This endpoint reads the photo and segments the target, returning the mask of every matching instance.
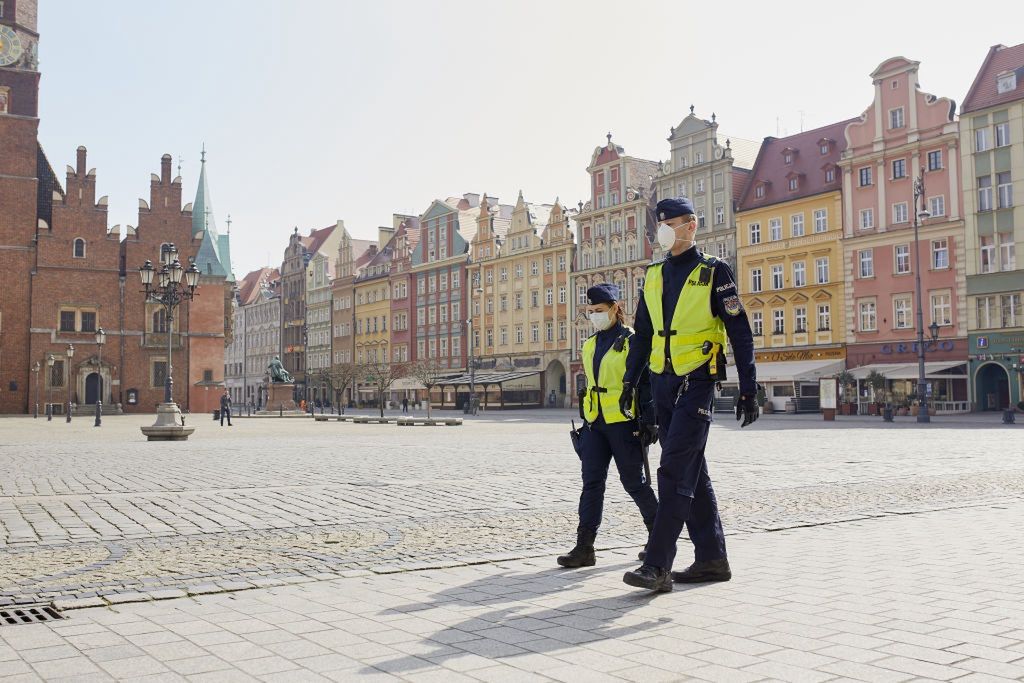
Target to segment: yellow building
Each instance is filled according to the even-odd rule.
[[[737,284],[753,330],[758,380],[764,386],[772,410],[785,410],[790,399],[806,399],[795,403],[802,410],[818,410],[818,379],[833,376],[843,369],[845,358],[844,279],[841,175],[836,164],[845,145],[844,130],[849,120],[784,138],[766,137],[742,196],[737,217]],[[736,386],[736,377],[730,377],[730,384]]]
[[[503,206],[489,207],[486,197],[482,204],[476,233],[471,244],[472,261],[469,270],[469,279],[473,289],[471,309],[472,347],[477,364],[476,382],[481,393],[486,389],[486,403],[495,407],[555,405],[567,406],[567,380],[571,343],[571,268],[574,244],[568,216],[557,200],[553,206],[526,203],[521,193],[507,220],[502,220]]]
[[[390,288],[390,278],[392,249],[391,240],[395,232],[394,228],[380,227],[377,245],[371,245],[371,249],[376,251],[355,279],[353,293],[355,309],[354,315],[355,361],[357,366],[372,367],[376,364],[389,364],[391,303]],[[359,403],[364,404],[377,402],[376,387],[360,376],[356,386]]]

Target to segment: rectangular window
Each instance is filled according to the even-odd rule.
[[[515,325],[515,344],[522,344],[524,341],[524,333],[522,325]]]
[[[825,232],[828,230],[827,211],[824,209],[814,210],[814,229],[815,233]]]
[[[997,322],[996,297],[992,296],[978,297],[976,302],[977,308],[978,327],[982,329],[997,327]]]
[[[761,240],[761,235],[760,223],[749,223],[750,244],[759,244]]]
[[[522,310],[523,306],[523,296],[521,292],[515,292],[515,310]]]
[[[537,308],[539,305],[539,290],[531,290],[531,308]]]
[[[995,134],[995,147],[999,147],[1008,146],[1010,143],[1010,129],[1008,121],[996,124],[994,128]]]
[[[772,218],[769,221],[770,241],[778,241],[782,239],[781,218]]]
[[[540,341],[539,323],[533,322],[531,324],[530,337],[532,343],[536,343]]]
[[[524,274],[524,269],[522,263],[516,264],[515,269],[515,278],[522,278]]]
[[[817,284],[827,284],[829,281],[829,261],[828,257],[822,257],[815,260],[816,270]]]
[[[166,361],[154,361],[152,364],[152,387],[161,387],[166,384],[167,374],[167,365]]]
[[[537,260],[533,260],[530,267],[531,275],[539,275],[539,263]]]
[[[554,326],[552,322],[548,321],[545,326],[546,342],[554,342]]]
[[[910,248],[908,244],[904,244],[902,245],[896,245],[894,249],[895,253],[895,265],[897,274],[906,274],[911,272],[910,259]]]
[[[794,331],[798,333],[805,333],[807,330],[807,308],[802,306],[794,308],[794,322],[795,326]]]
[[[932,248],[932,269],[944,269],[949,267],[949,263],[948,242],[946,238],[936,240],[932,240],[931,244]]]
[[[860,168],[858,171],[859,177],[859,186],[864,187],[872,185],[872,168],[869,166]]]
[[[437,316],[436,308],[433,306],[428,307],[428,324],[432,325],[436,324]],[[369,331],[368,326],[367,327],[367,331]]]
[[[873,228],[873,209],[868,208],[859,210],[860,226],[861,229]]]
[[[566,258],[565,254],[559,254],[558,259],[558,272],[564,272],[566,267]]]
[[[567,304],[567,294],[566,287],[560,285],[559,290],[559,294],[558,298],[559,304]]]
[[[797,261],[793,263],[793,281],[794,287],[802,287],[806,286],[806,266],[804,261]]]
[[[859,276],[862,278],[874,277],[873,266],[873,249],[866,249],[858,251],[859,257]]]
[[[762,291],[762,272],[760,268],[751,269],[751,292],[755,293]]]
[[[1011,294],[1005,294],[1000,296],[1001,304],[1000,308],[1001,318],[1001,327],[1005,328],[1016,327],[1024,325],[1024,312],[1021,307],[1021,296],[1018,292]]]
[[[944,195],[929,198],[929,210],[932,217],[940,217],[945,216],[945,202]]]
[[[875,301],[865,301],[859,303],[859,319],[861,331],[877,331],[877,313]]]
[[[897,224],[908,222],[908,204],[904,202],[892,204],[893,223]]]
[[[773,312],[773,334],[779,335],[785,333],[785,311],[780,309],[775,309]]]
[[[910,298],[909,295],[898,295],[893,298],[893,317],[894,315],[893,325],[894,329],[907,329],[912,327]]]
[[[898,129],[904,127],[904,111],[902,107],[889,110],[890,120],[890,129]]]
[[[554,301],[554,294],[552,288],[547,288],[545,291],[545,305],[549,306],[553,305]]]
[[[503,294],[499,296],[499,311],[504,312],[508,310],[507,301],[507,295]]]
[[[765,184],[759,184],[755,189],[755,197],[761,199],[759,198],[764,198],[765,194]]]
[[[565,321],[559,321],[559,340],[564,342],[567,338],[567,325]]]
[[[935,171],[943,169],[942,158],[942,151],[940,150],[929,151],[927,155],[927,165],[928,171]]]
[[[982,152],[987,151],[990,147],[990,142],[989,131],[987,127],[980,128],[975,131],[975,152]]]
[[[60,311],[59,321],[60,325],[60,332],[72,332],[76,331],[76,311],[71,310],[69,311]]]
[[[508,277],[508,272],[507,267],[503,266],[500,271],[499,278],[500,281],[507,281]]]
[[[546,274],[552,274],[552,260],[550,257],[546,257],[544,263],[544,270]]]
[[[715,206],[715,224],[720,225],[724,224],[725,220],[725,210],[723,206]]]
[[[993,206],[993,195],[992,180],[990,176],[977,177],[978,197],[978,211],[985,211],[992,210]]]
[[[991,273],[997,271],[996,250],[996,246],[994,236],[981,236],[979,248],[980,262],[980,273]]]
[[[784,288],[783,265],[779,264],[775,264],[771,266],[772,289],[780,289]]]
[[[448,307],[442,304],[439,308],[440,323],[448,323]]]
[[[791,215],[791,237],[800,237],[804,235],[804,214],[801,213]]]
[[[906,159],[899,159],[892,162],[892,179],[901,179],[906,177]]]
[[[443,337],[439,341],[439,355],[442,357],[448,357],[448,339]]]
[[[751,314],[751,323],[753,336],[763,336],[763,315],[761,311],[753,311]]]
[[[997,208],[1007,208],[1013,206],[1012,181],[1010,172],[1001,172],[997,174]]]
[[[448,281],[448,275],[445,271],[439,274],[439,291],[447,291]]]
[[[586,286],[580,284],[577,288],[577,305],[586,305],[588,302],[586,292]]]
[[[1015,270],[1015,246],[1013,233],[999,233],[1000,267],[1001,271],[1008,271]]]
[[[931,306],[931,322],[941,326],[947,326],[952,324],[951,311],[951,296],[949,292],[941,292],[930,294]]]
[[[818,331],[829,331],[831,326],[830,319],[830,304],[821,304],[817,306],[818,326]]]

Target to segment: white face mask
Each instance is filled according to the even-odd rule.
[[[656,239],[663,250],[668,251],[674,246],[677,240],[676,234],[674,228],[662,222],[658,227],[656,235]]]
[[[601,331],[610,328],[613,323],[608,311],[603,311],[599,312],[595,311],[590,313],[589,316],[590,322],[597,331]]]

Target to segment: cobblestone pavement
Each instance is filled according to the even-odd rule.
[[[82,418],[70,424],[15,417],[0,423],[0,604],[51,601],[70,607],[183,596],[336,577],[549,556],[565,550],[574,536],[579,467],[566,437],[570,412],[484,415],[459,427],[412,428],[303,420],[237,419],[236,430],[193,417],[200,429],[185,443],[148,443],[137,429],[151,417],[108,417],[98,429]],[[942,509],[978,506],[1019,499],[1024,490],[1020,427],[966,423],[922,429],[873,421],[831,423],[774,415],[741,432],[727,416],[719,416],[711,435],[710,459],[727,531],[732,535]],[[635,548],[645,538],[640,520],[612,473],[599,548]]]
[[[339,578],[274,588],[69,611],[63,621],[0,628],[0,678],[7,683],[35,681],[411,681],[457,683],[477,681],[863,681],[954,680],[958,682],[1024,680],[1024,547],[1020,533],[1024,501],[913,514],[889,515],[769,533],[738,534],[729,541],[734,578],[730,583],[692,586],[657,596],[622,585],[622,571],[636,566],[634,549],[599,552],[598,566],[578,571],[553,568],[549,557],[432,570]]]

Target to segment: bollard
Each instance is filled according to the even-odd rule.
[[[1003,411],[1002,422],[1005,424],[1015,424],[1015,419],[1014,410],[1012,407],[1006,409]]]

